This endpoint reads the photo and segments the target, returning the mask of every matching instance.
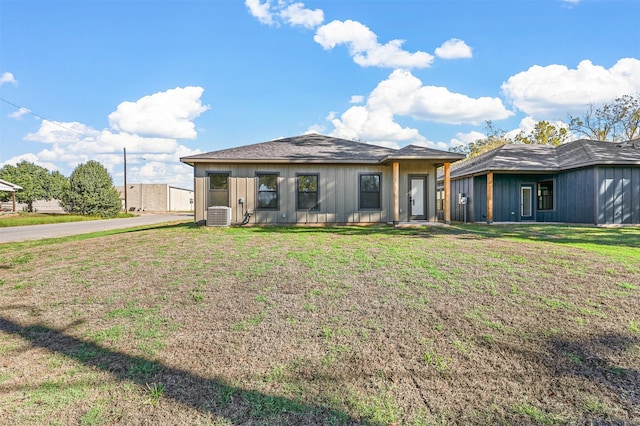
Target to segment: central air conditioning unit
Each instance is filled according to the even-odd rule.
[[[231,208],[224,206],[213,206],[208,208],[207,215],[206,226],[231,226]]]

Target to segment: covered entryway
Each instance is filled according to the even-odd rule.
[[[428,176],[424,175],[416,176],[418,175],[409,176],[409,220],[426,220],[427,204],[427,200],[426,193],[428,180]]]

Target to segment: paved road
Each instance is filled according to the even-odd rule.
[[[134,227],[167,222],[180,221],[193,221],[193,214],[143,214],[136,217],[77,222],[11,227],[0,228],[0,243],[16,242],[74,235],[118,229]]]

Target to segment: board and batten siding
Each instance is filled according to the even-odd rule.
[[[195,187],[197,196],[195,200],[195,221],[200,222],[205,221],[208,204],[208,174],[212,172],[225,172],[230,174],[229,189],[229,205],[232,209],[232,223],[240,223],[246,210],[253,210],[249,223],[268,224],[285,224],[289,223],[308,224],[341,223],[385,223],[393,221],[393,178],[391,165],[385,165],[279,164],[198,164],[195,168]],[[400,164],[400,221],[408,220],[407,214],[409,186],[409,175],[423,175],[428,177],[426,192],[428,220],[436,221],[435,200],[436,192],[435,165],[423,162],[408,162]],[[359,176],[363,173],[381,173],[381,208],[373,210],[359,210]],[[277,210],[256,209],[257,200],[256,173],[278,173],[278,185],[279,205]],[[317,174],[319,178],[319,210],[297,210],[297,181],[296,176],[301,174]],[[238,204],[239,197],[244,199],[244,204]]]
[[[534,186],[534,218],[536,222],[555,222],[585,224],[640,224],[640,167],[632,166],[602,166],[575,169],[552,174],[524,174],[494,173],[494,222],[520,222],[520,186],[529,184]],[[459,192],[468,194],[467,220],[473,222],[486,222],[487,206],[487,175],[480,175],[452,180],[452,197],[451,201],[452,221],[463,221],[462,206],[458,205],[457,196]],[[539,211],[536,196],[538,183],[552,180],[554,191],[553,209]]]
[[[463,222],[465,218],[464,211],[466,208],[466,219],[468,222],[472,222],[476,221],[475,207],[477,198],[474,193],[474,177],[469,177],[451,181],[451,220]],[[467,204],[463,205],[459,204],[459,194],[465,194],[467,198]]]
[[[595,181],[598,189],[596,197],[597,224],[640,224],[640,167],[628,167],[597,167]]]

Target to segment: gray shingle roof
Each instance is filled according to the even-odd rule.
[[[483,173],[490,171],[505,172],[509,171],[526,172],[553,172],[595,165],[640,165],[640,140],[629,141],[622,143],[614,143],[582,139],[557,146],[509,144],[505,145],[461,163],[454,165],[451,171],[451,178]]]
[[[418,159],[455,161],[464,157],[458,154],[410,145],[400,150],[391,149],[380,146],[316,134],[303,135],[205,153],[181,158],[180,161],[191,165],[204,162],[243,162],[247,163],[260,162],[287,163],[371,163],[376,164],[384,162],[390,159]]]

